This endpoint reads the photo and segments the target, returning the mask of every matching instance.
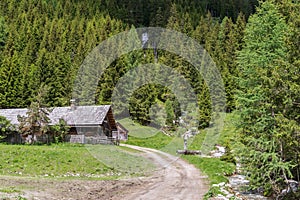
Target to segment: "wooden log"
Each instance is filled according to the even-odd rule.
[[[201,151],[199,150],[177,150],[177,152],[176,150],[177,154],[192,155],[200,155],[201,153]]]

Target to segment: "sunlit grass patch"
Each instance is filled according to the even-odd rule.
[[[172,141],[173,137],[168,136],[162,133],[163,132],[159,132],[151,137],[144,138],[146,137],[141,138],[132,136],[129,136],[128,141],[124,143],[129,144],[144,147],[156,149],[161,149],[168,145],[171,141]]]
[[[84,146],[67,144],[63,145],[40,146],[16,145],[8,145],[0,144],[0,154],[2,162],[0,164],[0,175],[7,175],[28,176],[33,177],[39,176],[48,177],[66,177],[75,176],[79,177],[92,176],[99,176],[104,175],[112,170],[91,155]]]
[[[198,156],[183,156],[183,158],[190,162],[189,163],[193,164],[198,168],[205,174],[208,176],[211,185],[213,184],[217,184],[223,182],[228,182],[228,180],[225,176],[230,175],[234,172],[235,168],[234,164],[223,161],[222,161],[218,158],[202,158]]]
[[[149,160],[141,156],[142,152],[127,147],[108,145],[86,145],[86,147],[93,156],[104,164],[112,169],[121,173],[125,175],[129,174],[130,175],[143,175],[146,173],[155,169],[155,165]]]
[[[126,118],[119,120],[120,123],[129,130],[129,135],[134,137],[141,138],[146,138],[151,137],[157,134],[159,131],[158,129],[148,126],[143,126],[139,124],[134,122],[130,119],[129,118]]]

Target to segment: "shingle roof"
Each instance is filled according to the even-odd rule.
[[[17,117],[18,115],[23,116],[25,116],[27,111],[27,109],[0,109],[0,116],[3,116],[7,118],[11,123],[12,124],[19,124],[18,119],[17,121]]]
[[[76,106],[76,109],[72,110],[71,107],[58,107],[52,108],[52,110],[50,114],[49,113],[49,117],[51,121],[50,125],[53,125],[58,123],[61,118],[65,120],[68,125],[97,125],[97,124],[101,125],[103,122],[111,106],[109,105],[103,105],[99,106]],[[10,120],[12,124],[19,124],[17,117],[18,115],[22,116],[26,116],[26,111],[27,113],[28,109],[0,109],[0,116],[3,116]]]

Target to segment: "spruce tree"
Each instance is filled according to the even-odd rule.
[[[7,137],[8,135],[13,133],[16,129],[14,125],[11,124],[9,120],[2,116],[0,116],[0,140],[2,140],[2,139]]]
[[[240,112],[240,126],[242,129],[242,142],[245,146],[241,153],[241,157],[244,169],[249,177],[252,188],[262,187],[266,195],[273,193],[280,193],[282,189],[287,187],[286,180],[294,178],[292,171],[297,165],[295,158],[296,152],[290,152],[288,147],[296,147],[295,141],[297,132],[299,136],[299,126],[294,119],[290,117],[287,111],[292,100],[297,98],[297,94],[290,93],[289,89],[297,84],[290,79],[298,69],[290,65],[288,60],[289,54],[286,42],[288,37],[289,28],[273,1],[262,2],[255,15],[251,16],[245,30],[245,35],[244,39],[245,45],[238,55],[238,65],[240,72],[239,81],[238,104],[238,108]]]
[[[7,37],[8,37],[8,29],[3,17],[1,15],[0,18],[0,53],[1,51],[5,45]]]
[[[18,116],[19,125],[18,129],[20,130],[22,135],[26,136],[31,135],[32,139],[30,144],[34,144],[37,140],[36,141],[36,136],[41,136],[48,133],[50,129],[49,127],[49,123],[51,122],[49,118],[50,109],[45,106],[47,106],[45,102],[45,97],[49,90],[49,87],[43,84],[42,84],[39,89],[36,97],[28,109],[26,116]]]

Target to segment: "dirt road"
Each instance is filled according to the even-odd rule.
[[[205,177],[201,175],[199,171],[195,167],[176,157],[166,153],[156,150],[133,146],[127,146],[141,151],[146,152],[146,156],[154,162],[158,167],[153,176],[156,180],[150,184],[144,186],[142,190],[134,192],[134,193],[124,198],[130,200],[134,199],[147,200],[157,199],[172,200],[197,200],[202,199],[204,195],[208,190],[207,182],[205,181]]]
[[[0,184],[1,188],[18,188],[14,191],[6,192],[0,190],[0,200],[5,199],[21,199],[18,197],[22,197],[32,200],[75,200],[80,199],[100,200],[104,199],[119,200],[150,200],[154,199],[173,200],[198,200],[203,198],[203,195],[208,191],[208,186],[205,179],[195,167],[189,164],[184,161],[173,156],[156,150],[133,146],[129,146],[145,153],[141,154],[154,162],[157,166],[157,170],[153,171],[152,175],[148,177],[132,178],[125,180],[102,181],[72,180],[62,180],[42,179],[32,178],[6,177],[0,176]]]

